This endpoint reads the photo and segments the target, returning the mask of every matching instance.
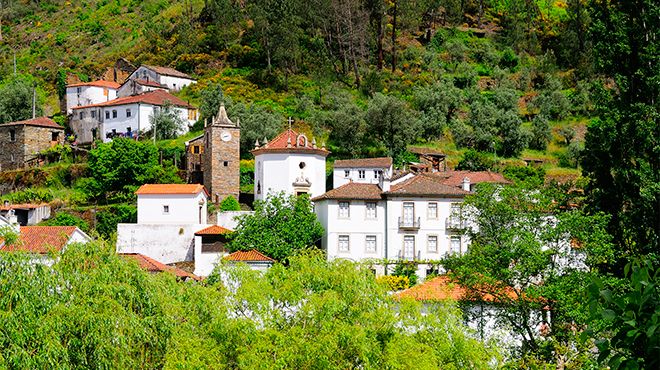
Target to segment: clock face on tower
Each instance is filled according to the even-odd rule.
[[[226,142],[231,140],[232,138],[232,136],[230,132],[228,131],[222,131],[221,134],[221,140],[225,141]]]

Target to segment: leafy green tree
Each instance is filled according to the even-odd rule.
[[[552,137],[551,130],[548,119],[542,115],[536,115],[532,121],[532,125],[529,146],[532,149],[543,151],[545,150]]]
[[[562,86],[560,81],[555,78],[547,78],[542,90],[538,96],[532,101],[532,105],[538,109],[540,114],[550,118],[551,119],[563,119],[567,117],[571,110],[571,105],[569,99],[561,90]]]
[[[525,131],[521,128],[522,122],[518,114],[512,111],[507,111],[499,116],[497,119],[497,123],[501,137],[501,144],[498,151],[505,157],[514,157],[519,156],[522,151],[526,148],[529,140],[529,137]]]
[[[414,88],[414,107],[421,112],[420,118],[424,133],[424,137],[429,139],[438,138],[443,134],[443,130],[456,116],[462,103],[462,91],[455,87],[452,80],[443,80],[428,86],[418,87]]]
[[[185,122],[181,117],[177,108],[168,103],[164,105],[151,116],[150,115],[151,133],[152,138],[155,134],[155,140],[174,139],[180,134],[181,134],[185,126]]]
[[[377,93],[369,102],[366,117],[369,127],[370,132],[386,147],[390,155],[394,156],[405,150],[407,145],[414,142],[415,138],[421,133],[421,127],[418,119],[408,107],[405,102],[393,96]]]
[[[26,75],[18,75],[3,81],[0,85],[0,123],[13,122],[32,118],[32,106],[34,89],[37,89],[36,105],[35,115],[39,116],[43,115],[43,110],[42,106],[44,100],[42,91],[36,87],[36,82],[32,76]]]
[[[498,135],[497,120],[499,116],[499,112],[496,106],[489,101],[475,100],[470,105],[470,109],[469,124],[472,128],[471,146],[478,150],[485,151],[494,151],[499,140]]]
[[[476,151],[477,150],[469,149],[464,153],[463,157],[459,162],[456,167],[457,170],[478,171],[485,171],[494,169],[495,162],[490,156],[489,154]]]
[[[264,139],[271,140],[281,131],[284,121],[282,115],[272,111],[267,107],[256,104],[246,105],[243,103],[235,103],[228,107],[228,113],[231,119],[240,121],[241,135],[241,153],[246,156],[254,147],[256,140],[259,140],[260,144],[264,144]]]
[[[255,201],[253,214],[241,216],[236,229],[229,244],[230,250],[248,250],[255,249],[279,261],[286,261],[292,254],[305,249],[315,248],[324,232],[314,213],[308,196],[287,196],[283,193],[270,195],[264,201]]]
[[[209,121],[209,125],[212,117],[216,116],[221,105],[224,105],[228,107],[232,105],[232,99],[224,94],[221,83],[212,83],[200,92],[201,101],[200,106],[200,115],[199,122],[202,124],[195,127],[202,130],[204,121]]]
[[[352,157],[356,157],[365,150],[367,128],[367,124],[365,120],[365,112],[355,103],[350,95],[331,95],[327,100],[329,101],[323,109],[315,110],[310,118],[311,122],[317,127],[330,130],[329,140],[333,145],[333,153],[342,155],[344,153],[348,154]]]
[[[449,272],[469,291],[491,294],[502,308],[497,315],[497,319],[509,325],[523,340],[523,350],[537,353],[540,349],[540,334],[537,329],[543,319],[539,314],[547,303],[552,301],[552,333],[556,335],[567,332],[569,323],[574,322],[578,325],[586,323],[586,308],[583,298],[583,288],[591,273],[586,266],[595,266],[607,262],[613,255],[610,238],[606,231],[607,216],[599,215],[589,216],[578,210],[565,211],[554,201],[561,192],[555,193],[554,189],[538,188],[538,184],[520,183],[503,187],[490,184],[481,184],[476,193],[467,197],[462,208],[462,216],[469,221],[465,231],[471,241],[468,251],[462,256],[449,256],[444,263]],[[574,253],[571,245],[580,245],[580,252]]]
[[[239,202],[232,196],[228,196],[223,199],[220,204],[220,211],[240,211],[241,209]]]
[[[146,183],[159,181],[157,175],[160,168],[158,161],[158,150],[154,145],[148,142],[140,142],[124,138],[117,138],[110,142],[101,144],[96,148],[91,150],[89,154],[88,165],[91,177],[97,182],[94,187],[97,193],[91,195],[95,197],[102,196],[107,196],[106,192],[127,190],[131,191],[136,187]]]
[[[86,221],[81,218],[68,213],[62,212],[58,212],[54,217],[47,220],[42,223],[43,225],[52,226],[75,226],[86,232],[89,231],[89,225]]]
[[[660,328],[660,269],[654,267],[650,260],[629,262],[625,267],[625,276],[631,289],[624,292],[613,291],[602,279],[595,278],[589,288],[591,323],[590,329],[586,333],[596,340],[595,342],[599,350],[598,361],[606,364],[612,369],[651,369],[660,367],[660,336],[658,332]]]

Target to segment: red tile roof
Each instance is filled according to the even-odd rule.
[[[154,90],[146,93],[114,99],[106,102],[96,104],[74,107],[71,109],[83,109],[93,107],[115,106],[128,104],[141,103],[162,106],[168,102],[174,106],[189,108],[194,108],[192,105],[173,95],[164,90]]]
[[[507,184],[511,181],[506,180],[502,174],[489,171],[448,171],[444,172],[437,172],[429,174],[430,175],[441,179],[442,183],[453,186],[462,186],[464,178],[468,178],[471,184],[475,184],[487,182],[488,183],[494,183]]]
[[[204,186],[200,184],[143,184],[136,192],[137,195],[160,194],[187,194],[194,195],[199,193],[203,191],[206,192]]]
[[[25,209],[29,210],[48,206],[50,206],[46,203],[23,203],[19,204],[16,204],[0,205],[0,211],[6,211],[14,209],[26,210]]]
[[[154,66],[146,65],[142,65],[142,66],[151,70],[161,75],[183,78],[194,80],[192,77],[185,73],[179,71],[173,68],[168,67]]]
[[[269,257],[268,257],[256,250],[250,250],[248,251],[239,251],[229,254],[223,258],[229,261],[242,262],[275,262],[275,260]]]
[[[411,298],[420,301],[439,301],[450,300],[459,301],[463,300],[478,301],[493,302],[497,299],[493,295],[477,292],[470,292],[447,276],[439,276],[421,284],[405,290],[396,294],[396,298]],[[518,296],[512,288],[505,288],[504,292],[510,299],[517,299]]]
[[[84,82],[72,84],[67,85],[67,88],[70,87],[91,86],[102,87],[114,89],[118,89],[121,85],[119,83],[112,81],[102,80],[98,80],[96,81],[88,82]]]
[[[35,126],[53,128],[64,130],[64,128],[49,118],[47,117],[37,117],[37,118],[20,121],[5,123],[0,125],[1,126],[14,126],[16,125]]]
[[[255,155],[268,152],[299,152],[315,154],[326,156],[331,153],[326,148],[318,147],[314,148],[311,140],[304,140],[296,131],[289,129],[281,133],[264,145],[251,151]]]
[[[178,268],[166,265],[154,259],[142,254],[136,253],[120,253],[119,255],[126,258],[135,260],[141,268],[147,271],[152,273],[169,272],[180,278],[189,278],[200,281],[201,279],[200,277]]]
[[[439,196],[462,197],[470,193],[457,187],[448,185],[443,183],[437,178],[424,174],[419,174],[398,184],[392,185],[391,190],[385,193],[386,195],[405,196],[409,196],[434,197]]]
[[[61,251],[71,238],[78,227],[74,226],[20,226],[19,240],[16,244],[6,245],[1,249],[5,251],[23,251],[32,253],[45,254],[51,251]]]
[[[380,187],[375,184],[369,184],[350,182],[312,199],[312,201],[317,201],[329,199],[348,200],[382,200],[382,192]]]
[[[387,168],[391,167],[393,162],[391,157],[380,157],[378,158],[362,158],[358,159],[338,160],[334,161],[334,168]]]
[[[211,226],[206,228],[195,232],[195,235],[221,235],[228,234],[232,232],[233,231],[217,225],[213,225]]]

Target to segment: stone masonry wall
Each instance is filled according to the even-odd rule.
[[[205,143],[203,164],[204,178],[204,184],[210,194],[210,200],[213,202],[219,202],[226,197],[230,195],[238,200],[240,191],[240,129],[236,127],[218,126],[209,126],[205,131],[209,142]],[[222,141],[221,134],[226,131],[231,132],[231,139],[228,141]]]
[[[64,130],[46,127],[22,125],[17,125],[13,126],[6,126],[0,127],[0,162],[1,170],[19,169],[25,165],[25,162],[33,158],[39,152],[57,144],[62,144],[64,140]],[[16,140],[12,142],[10,139],[10,130],[15,130],[16,136]],[[52,141],[52,133],[57,131],[58,135],[57,141]]]

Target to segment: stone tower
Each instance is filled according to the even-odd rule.
[[[239,199],[240,183],[240,133],[239,120],[235,124],[228,117],[223,104],[214,118],[205,125],[203,158],[202,165],[204,185],[209,192],[209,201],[218,203],[231,194],[237,201]]]

